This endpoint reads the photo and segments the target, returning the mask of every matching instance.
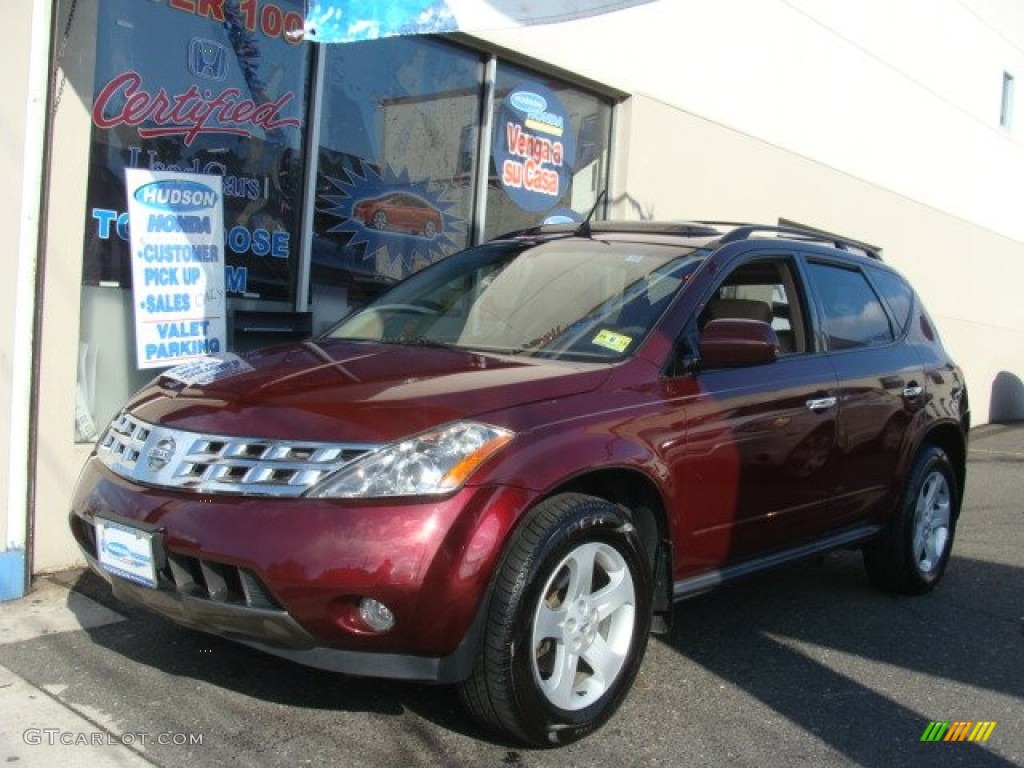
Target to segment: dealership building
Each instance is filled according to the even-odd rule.
[[[470,245],[537,223],[598,217],[634,220],[728,220],[809,227],[874,246],[915,285],[968,379],[974,424],[1024,418],[1024,92],[1024,4],[1010,0],[713,0],[652,0],[620,11],[557,24],[446,36],[417,36],[328,45],[297,41],[288,33],[302,24],[303,0],[20,0],[5,7],[9,35],[0,57],[9,76],[1,146],[10,182],[0,189],[0,221],[8,234],[8,278],[0,282],[0,487],[8,502],[0,517],[0,600],[23,595],[32,575],[82,563],[66,522],[76,476],[101,431],[131,393],[164,368],[206,352],[233,351],[316,333],[393,282]],[[206,179],[220,192],[210,245],[133,247],[132,202],[159,200],[146,184],[174,190],[176,211],[196,202]],[[201,308],[207,322],[160,323],[160,315]],[[189,217],[168,214],[164,234],[180,234]]]

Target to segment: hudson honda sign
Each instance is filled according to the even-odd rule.
[[[225,284],[222,189],[220,176],[126,169],[132,256],[137,367],[141,369],[168,366],[222,351],[226,347]]]

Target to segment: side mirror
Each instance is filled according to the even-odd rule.
[[[699,368],[724,368],[750,366],[773,362],[777,359],[779,347],[778,336],[769,324],[758,320],[738,319],[720,319],[710,321],[700,333],[698,343],[700,359]]]

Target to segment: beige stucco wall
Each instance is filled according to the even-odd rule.
[[[15,314],[17,302],[15,272],[19,265],[18,243],[21,239],[23,168],[28,91],[31,30],[33,9],[31,3],[15,3],[6,9],[7,40],[0,48],[0,71],[6,72],[5,99],[8,107],[0,111],[0,165],[8,175],[7,181],[0,185],[0,232],[4,233],[5,246],[4,253],[6,279],[0,280],[0,487],[4,500],[10,485],[10,467],[12,456],[24,455],[23,446],[12,446],[11,425],[12,386],[14,374]],[[0,516],[0,552],[8,548],[8,515],[6,509]]]
[[[623,105],[620,125],[623,141],[617,165],[614,215],[629,218],[742,220],[772,224],[784,218],[882,246],[884,258],[910,278],[933,315],[947,346],[967,375],[975,424],[1006,418],[1024,418],[1024,388],[1018,377],[1024,374],[1024,305],[1019,298],[1019,287],[1024,281],[1024,244],[801,156],[646,97],[635,97]]]
[[[83,238],[91,122],[89,110],[91,103],[96,4],[79,2],[61,71],[67,77],[54,119],[45,260],[40,372],[38,386],[39,405],[33,559],[35,571],[54,570],[80,562],[80,555],[67,527],[67,515],[74,482],[91,446],[74,444],[75,392],[78,350]],[[56,27],[63,31],[67,19],[57,18]]]

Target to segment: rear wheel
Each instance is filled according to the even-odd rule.
[[[921,594],[933,588],[944,574],[951,551],[960,504],[955,472],[945,452],[936,446],[926,446],[919,453],[893,518],[881,535],[864,548],[864,562],[871,581],[880,589],[905,594]]]
[[[459,693],[470,712],[485,724],[533,745],[567,744],[598,728],[622,703],[642,661],[651,619],[651,572],[640,539],[621,508],[598,498],[567,493],[540,503],[523,523],[502,562],[490,604],[481,656]]]

